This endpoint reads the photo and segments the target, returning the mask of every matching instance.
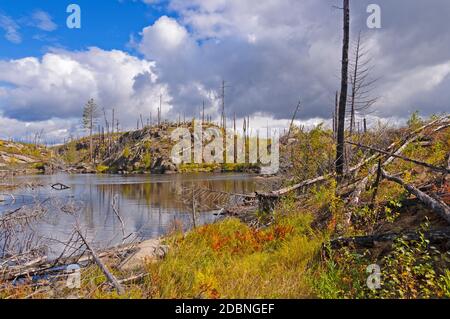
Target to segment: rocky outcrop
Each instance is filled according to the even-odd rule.
[[[109,155],[103,162],[104,165],[108,166],[111,171],[118,172],[147,172],[164,174],[177,172],[177,166],[171,161],[170,154],[173,144],[170,137],[170,132],[177,127],[165,124],[160,126],[146,128],[141,130],[125,133],[115,142]]]
[[[7,141],[0,141],[0,168],[5,170],[14,171],[42,171],[44,164],[51,160],[51,151],[44,146],[29,144]]]

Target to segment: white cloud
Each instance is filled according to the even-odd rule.
[[[51,144],[59,143],[69,136],[73,133],[75,138],[79,121],[76,119],[51,119],[44,121],[37,121],[31,122],[21,121],[0,116],[0,127],[2,127],[0,134],[0,138],[5,140],[10,138],[19,139],[25,142],[32,142],[36,134],[42,132],[42,141]]]
[[[413,102],[414,98],[422,95],[434,90],[436,88],[446,79],[450,73],[450,61],[438,65],[419,67],[400,73],[395,76],[394,84],[386,88],[385,99],[386,105],[400,105]]]
[[[36,10],[32,15],[33,25],[40,29],[44,31],[49,31],[47,32],[53,31],[57,29],[57,25],[53,22],[52,18],[49,13],[46,12],[41,10]]]
[[[333,8],[337,1],[255,0],[170,0],[168,7],[176,13],[178,19],[163,18],[142,32],[139,50],[148,58],[155,59],[160,81],[167,83],[172,94],[176,108],[188,112],[200,104],[203,97],[199,87],[207,91],[218,90],[222,78],[229,83],[227,99],[228,116],[237,111],[239,115],[260,113],[273,113],[274,118],[289,118],[292,106],[298,98],[302,98],[304,107],[299,115],[303,118],[330,118],[334,102],[334,93],[339,87],[342,32],[340,27],[342,23],[341,11]],[[448,83],[446,64],[449,59],[450,37],[442,23],[450,12],[450,5],[443,0],[436,0],[441,8],[423,5],[422,1],[395,2],[382,0],[383,28],[375,31],[367,29],[366,25],[368,0],[352,3],[352,40],[360,29],[364,34],[366,48],[373,62],[372,78],[380,78],[372,95],[381,97],[376,107],[377,115],[382,117],[403,116],[418,107],[423,113],[428,114],[445,110],[447,97],[443,86]],[[418,12],[418,17],[412,24],[410,12]],[[171,34],[179,34],[173,46]],[[426,17],[431,15],[437,17],[430,22]],[[170,19],[170,26],[165,19]]]
[[[0,29],[3,29],[5,38],[9,41],[13,43],[18,44],[22,42],[22,38],[19,32],[20,26],[10,17],[3,14],[0,14]]]
[[[162,58],[166,55],[180,52],[180,50],[186,49],[189,40],[189,36],[187,30],[183,26],[179,25],[175,19],[166,16],[162,16],[151,26],[144,28],[141,34],[142,40],[139,45],[139,50],[145,53],[147,57]]]
[[[55,51],[47,53],[40,59],[33,57],[10,61],[0,61],[0,109],[5,117],[14,118],[20,121],[47,121],[51,119],[72,119],[80,116],[83,104],[91,95],[105,108],[116,108],[119,117],[127,127],[134,127],[139,114],[147,115],[151,110],[155,115],[160,93],[164,95],[164,112],[173,119],[184,113],[188,116],[197,115],[204,100],[210,115],[219,115],[219,87],[223,78],[227,82],[226,95],[227,115],[231,118],[234,112],[238,118],[254,114],[255,126],[264,127],[267,121],[281,125],[288,123],[298,99],[303,101],[299,114],[302,123],[316,123],[331,116],[334,102],[334,93],[339,87],[342,34],[342,13],[331,6],[337,4],[337,0],[247,0],[168,0],[167,11],[176,18],[162,16],[153,24],[143,28],[138,38],[134,38],[131,44],[144,58],[135,57],[121,51],[106,51],[95,48],[79,52]],[[383,28],[379,30],[367,30],[365,23],[367,18],[366,7],[370,0],[352,1],[352,40],[360,29],[365,36],[368,51],[374,62],[373,78],[380,77],[375,95],[382,97],[376,107],[378,117],[400,119],[408,116],[411,111],[418,109],[426,115],[448,110],[450,79],[450,33],[446,32],[450,6],[447,0],[435,0],[436,5],[430,7],[420,0],[402,1],[381,0]],[[0,26],[9,32],[10,39],[20,40],[19,28],[8,20],[2,25],[0,19]],[[151,5],[164,3],[159,0],[141,0]],[[409,18],[415,13],[414,24]]]
[[[133,127],[140,113],[147,119],[150,112],[156,113],[160,92],[165,96],[164,114],[170,111],[170,98],[164,85],[156,83],[157,78],[154,72],[154,63],[146,60],[142,60],[117,50],[107,51],[96,48],[91,48],[86,51],[75,52],[59,51],[45,54],[40,60],[32,57],[8,61],[0,61],[0,83],[7,83],[0,89],[0,108],[3,112],[3,116],[24,122],[45,121],[52,119],[64,119],[79,118],[82,113],[82,109],[87,100],[92,97],[96,100],[98,104],[108,110],[115,108],[117,116],[120,120],[123,127]]]

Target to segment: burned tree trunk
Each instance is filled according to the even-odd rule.
[[[348,82],[349,46],[350,23],[350,19],[349,0],[343,0],[344,6],[343,10],[344,10],[343,18],[344,24],[344,33],[342,53],[341,87],[339,103],[338,114],[337,146],[336,153],[336,172],[338,179],[342,178],[344,171],[344,166],[345,162],[344,155],[344,151],[345,143],[344,145],[345,135],[345,118],[347,99]]]

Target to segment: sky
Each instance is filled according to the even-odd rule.
[[[69,0],[0,0],[0,138],[24,138],[42,130],[47,143],[57,143],[70,136],[83,135],[80,118],[84,104],[93,97],[109,116],[113,107],[123,129],[133,129],[140,114],[145,118],[155,117],[161,95],[163,103],[163,117],[173,119],[198,115],[204,101],[207,113],[217,119],[219,113],[221,81],[226,80],[226,112],[230,120],[235,112],[238,120],[251,115],[253,128],[287,126],[298,100],[302,101],[297,123],[309,126],[322,122],[329,123],[334,106],[335,91],[339,88],[342,30],[342,0]],[[364,48],[371,62],[371,78],[378,79],[371,94],[379,98],[368,117],[372,126],[379,120],[402,124],[416,109],[423,117],[448,111],[450,98],[450,34],[449,30],[450,2],[446,0],[352,0],[351,5],[351,32],[352,48],[358,32],[362,34]],[[374,3],[381,7],[381,29],[367,28],[367,6]],[[66,11],[68,4],[77,4],[81,9],[81,29],[69,29],[66,22],[69,15]]]

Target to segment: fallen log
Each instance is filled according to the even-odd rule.
[[[119,283],[125,285],[136,282],[140,281],[144,278],[150,274],[146,273],[143,273],[125,279],[119,280]]]
[[[258,200],[259,210],[264,211],[269,211],[273,210],[275,206],[277,201],[283,196],[293,191],[300,189],[300,188],[310,186],[323,181],[335,175],[333,174],[329,174],[327,175],[321,176],[311,179],[302,182],[279,190],[266,193],[255,193]]]
[[[409,232],[395,233],[388,233],[365,236],[360,236],[345,238],[339,238],[329,241],[329,247],[334,250],[346,247],[350,247],[358,249],[364,249],[377,247],[381,243],[392,242],[398,238],[403,238],[408,241],[416,241],[420,239],[420,234],[416,231],[407,231]],[[439,230],[432,230],[424,232],[425,239],[429,240],[431,245],[441,245],[439,244],[448,245],[450,242],[450,228],[446,228]]]
[[[382,163],[382,167],[389,165],[392,161],[404,151],[408,145],[414,142],[421,137],[421,132],[426,129],[445,120],[448,120],[449,116],[437,119],[427,124],[426,124],[412,132],[402,145],[393,153]],[[370,168],[368,173],[358,184],[355,188],[354,192],[350,199],[349,204],[353,206],[358,205],[360,201],[360,197],[362,192],[367,186],[367,184],[370,178],[377,171],[378,165],[377,163]],[[351,217],[351,210],[349,210],[345,217],[346,223],[349,224]],[[432,132],[436,132],[437,129],[441,129],[449,125],[448,123],[440,126]],[[392,143],[388,150],[394,146],[391,145],[395,145],[398,143]],[[378,156],[374,155],[375,159]]]
[[[414,186],[406,183],[401,179],[397,177],[390,175],[383,169],[381,171],[383,178],[394,182],[401,185],[409,192],[414,195],[422,202],[449,223],[450,223],[450,207],[442,201],[438,199],[433,198],[420,190]]]
[[[2,280],[8,281],[23,277],[45,275],[54,272],[59,272],[66,266],[72,264],[77,264],[83,267],[91,264],[91,256],[85,256],[85,252],[79,255],[71,256],[72,257],[58,258],[56,261],[54,260],[43,259],[40,263],[35,263],[32,265],[24,265],[0,268],[0,276]],[[96,253],[99,258],[104,258],[112,256],[116,254],[128,253],[134,251],[136,248],[136,244],[127,244]]]
[[[281,196],[286,194],[294,190],[304,187],[312,185],[325,180],[333,176],[333,174],[329,174],[329,175],[320,176],[315,178],[304,181],[295,185],[289,187],[283,188],[279,190],[271,192],[270,195],[275,196]]]
[[[345,141],[345,143],[363,148],[393,157],[397,158],[414,163],[415,164],[426,167],[432,170],[442,173],[450,173],[450,169],[449,169],[445,167],[441,167],[435,166],[431,164],[413,159],[411,159],[407,157],[393,153],[381,150],[376,148],[363,145],[358,143],[354,143],[349,141]]]
[[[83,235],[80,230],[77,229],[76,231],[87,248],[91,254],[95,262],[99,267],[106,277],[109,282],[113,285],[119,294],[120,295],[121,295],[125,293],[125,291],[123,287],[118,281],[113,274],[109,271],[105,265],[100,259],[95,251],[90,245]]]

